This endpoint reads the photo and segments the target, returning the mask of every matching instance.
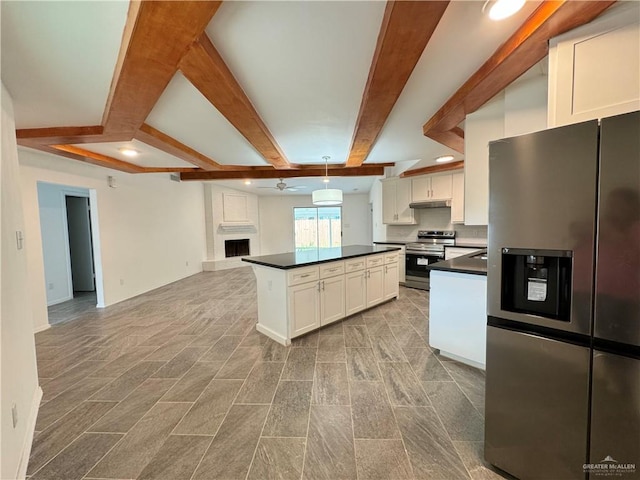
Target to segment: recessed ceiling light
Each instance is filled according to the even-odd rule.
[[[525,0],[487,0],[483,7],[483,12],[487,12],[490,19],[497,21],[510,17],[520,10],[525,5]]]
[[[245,180],[244,183],[244,185],[251,185],[252,181],[251,183],[251,180]]]
[[[454,157],[453,155],[446,155],[435,158],[437,159],[434,160],[439,163],[443,163],[451,161],[455,158]]]
[[[123,147],[118,149],[122,154],[128,157],[134,157],[138,156],[140,152],[134,149],[126,147]]]

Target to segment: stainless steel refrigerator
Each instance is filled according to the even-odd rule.
[[[625,480],[640,479],[640,111],[548,130],[490,143],[490,178],[485,437],[485,458],[492,464],[518,478],[553,480],[599,478],[605,473]]]

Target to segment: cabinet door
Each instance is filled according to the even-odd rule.
[[[464,172],[460,172],[452,175],[452,188],[451,211],[451,223],[464,223]]]
[[[396,180],[391,180],[382,182],[382,192],[383,224],[392,224],[396,222],[397,213],[396,206]]]
[[[288,313],[291,324],[291,338],[293,338],[320,327],[319,287],[319,283],[316,281],[289,287],[288,290]]]
[[[447,200],[452,198],[452,174],[446,174],[444,175],[435,175],[431,176],[431,200]]]
[[[384,296],[384,300],[388,300],[398,296],[399,288],[399,271],[398,262],[385,265],[384,272],[384,285],[383,290]]]
[[[425,175],[426,176],[418,176],[411,179],[411,197],[413,202],[421,202],[426,201],[429,199],[431,187],[431,181],[430,177]]]
[[[345,284],[346,298],[345,296],[346,309],[345,316],[349,316],[365,309],[367,305],[366,284],[366,279],[367,271],[363,270],[344,275],[346,286]]]
[[[384,299],[384,266],[379,266],[367,270],[367,276],[366,293],[367,299],[366,306],[369,307],[381,303]]]
[[[403,224],[411,224],[415,223],[413,210],[408,206],[411,202],[411,179],[407,178],[402,178],[397,180],[396,189],[396,206],[397,212],[396,223]]]
[[[344,318],[345,314],[345,279],[344,274],[326,279],[320,281],[321,288],[320,291],[320,322],[322,326]]]

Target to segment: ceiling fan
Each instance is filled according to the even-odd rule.
[[[283,191],[289,191],[293,192],[302,189],[307,188],[304,186],[287,186],[286,182],[285,184],[283,180],[283,178],[280,178],[278,183],[275,186],[271,187],[257,187],[259,188],[278,189],[276,190]]]

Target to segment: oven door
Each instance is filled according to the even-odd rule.
[[[418,277],[415,279],[423,279],[428,282],[429,275],[429,271],[426,266],[444,259],[444,255],[424,252],[421,253],[406,251],[406,277]]]

